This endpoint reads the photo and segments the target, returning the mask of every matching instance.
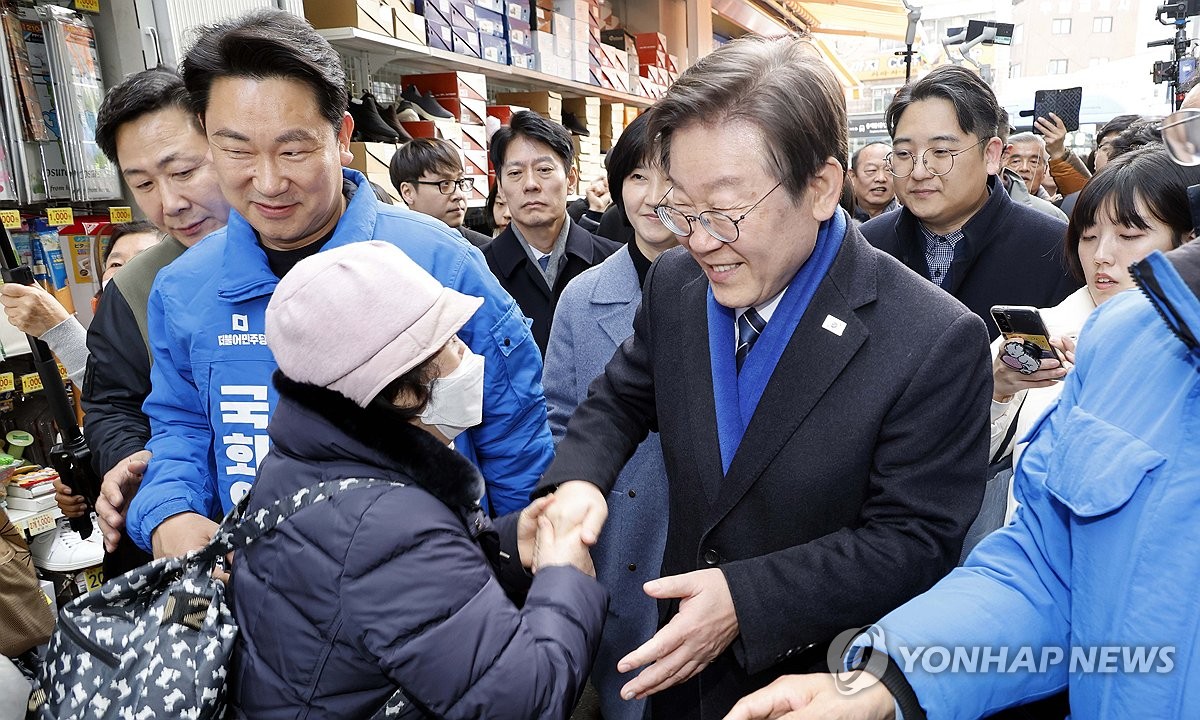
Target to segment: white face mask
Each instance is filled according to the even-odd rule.
[[[467,348],[457,368],[447,376],[436,378],[430,382],[431,399],[419,417],[423,423],[436,429],[449,440],[453,440],[465,430],[482,422],[482,413],[485,359]]]

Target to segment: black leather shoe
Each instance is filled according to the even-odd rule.
[[[420,116],[426,120],[436,120],[455,119],[453,115],[438,103],[432,95],[427,93],[422,95],[416,85],[411,85],[402,92],[402,99],[409,101]]]
[[[564,112],[562,116],[562,124],[568,131],[576,135],[587,137],[591,136],[588,130],[573,113]]]
[[[381,117],[373,95],[365,92],[361,101],[350,100],[348,109],[354,121],[357,132],[365,142],[398,142],[400,135]]]
[[[397,115],[395,107],[391,105],[380,107],[380,115],[384,121],[398,133],[399,137],[399,142],[404,143],[412,139],[412,137],[403,127]]]

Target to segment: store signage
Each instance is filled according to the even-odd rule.
[[[19,210],[0,210],[0,224],[7,230],[20,230],[22,222]]]
[[[115,224],[122,223],[130,223],[133,219],[132,212],[130,207],[109,207],[109,214],[110,222]]]
[[[47,218],[50,225],[56,227],[62,227],[69,226],[74,224],[73,212],[70,207],[64,207],[60,208],[47,208]]]

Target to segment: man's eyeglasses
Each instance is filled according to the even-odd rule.
[[[466,177],[456,180],[426,181],[416,180],[411,182],[418,185],[425,185],[436,186],[441,195],[449,195],[453,193],[456,188],[465,193],[471,192],[474,187],[474,178]]]
[[[720,211],[710,210],[702,212],[697,215],[689,215],[676,208],[663,204],[673,188],[669,188],[655,208],[656,214],[665,227],[674,234],[681,237],[687,237],[693,234],[692,220],[698,221],[699,225],[713,238],[723,243],[734,243],[740,236],[739,224],[776,189],[783,183],[779,182],[739,217],[735,219]]]
[[[1175,112],[1167,116],[1162,122],[1161,127],[1163,140],[1169,153],[1174,161],[1181,165],[1188,166],[1200,165],[1200,109],[1183,109]]]
[[[927,148],[920,156],[921,162],[929,173],[936,176],[943,176],[952,171],[955,157],[972,149],[991,138],[983,138],[971,146],[958,151],[953,151],[943,148]],[[895,150],[884,157],[888,170],[894,177],[905,178],[911,175],[915,168],[916,157],[912,152],[905,150]]]

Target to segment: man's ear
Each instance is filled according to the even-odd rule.
[[[354,125],[353,119],[348,112],[344,112],[341,124],[337,133],[337,139],[342,166],[348,166],[352,162],[354,158],[350,148],[350,139],[353,135]]]
[[[398,188],[397,188],[405,204],[411,207],[416,188],[410,183],[406,181],[402,181]]]
[[[999,137],[992,137],[986,144],[984,148],[984,157],[986,169],[989,175],[996,175],[1000,174],[1003,162],[1003,157],[1008,151],[1011,145],[1006,145]]]
[[[811,197],[813,217],[820,222],[830,219],[839,206],[844,187],[846,172],[840,162],[831,156],[820,166],[808,183],[807,192]]]

